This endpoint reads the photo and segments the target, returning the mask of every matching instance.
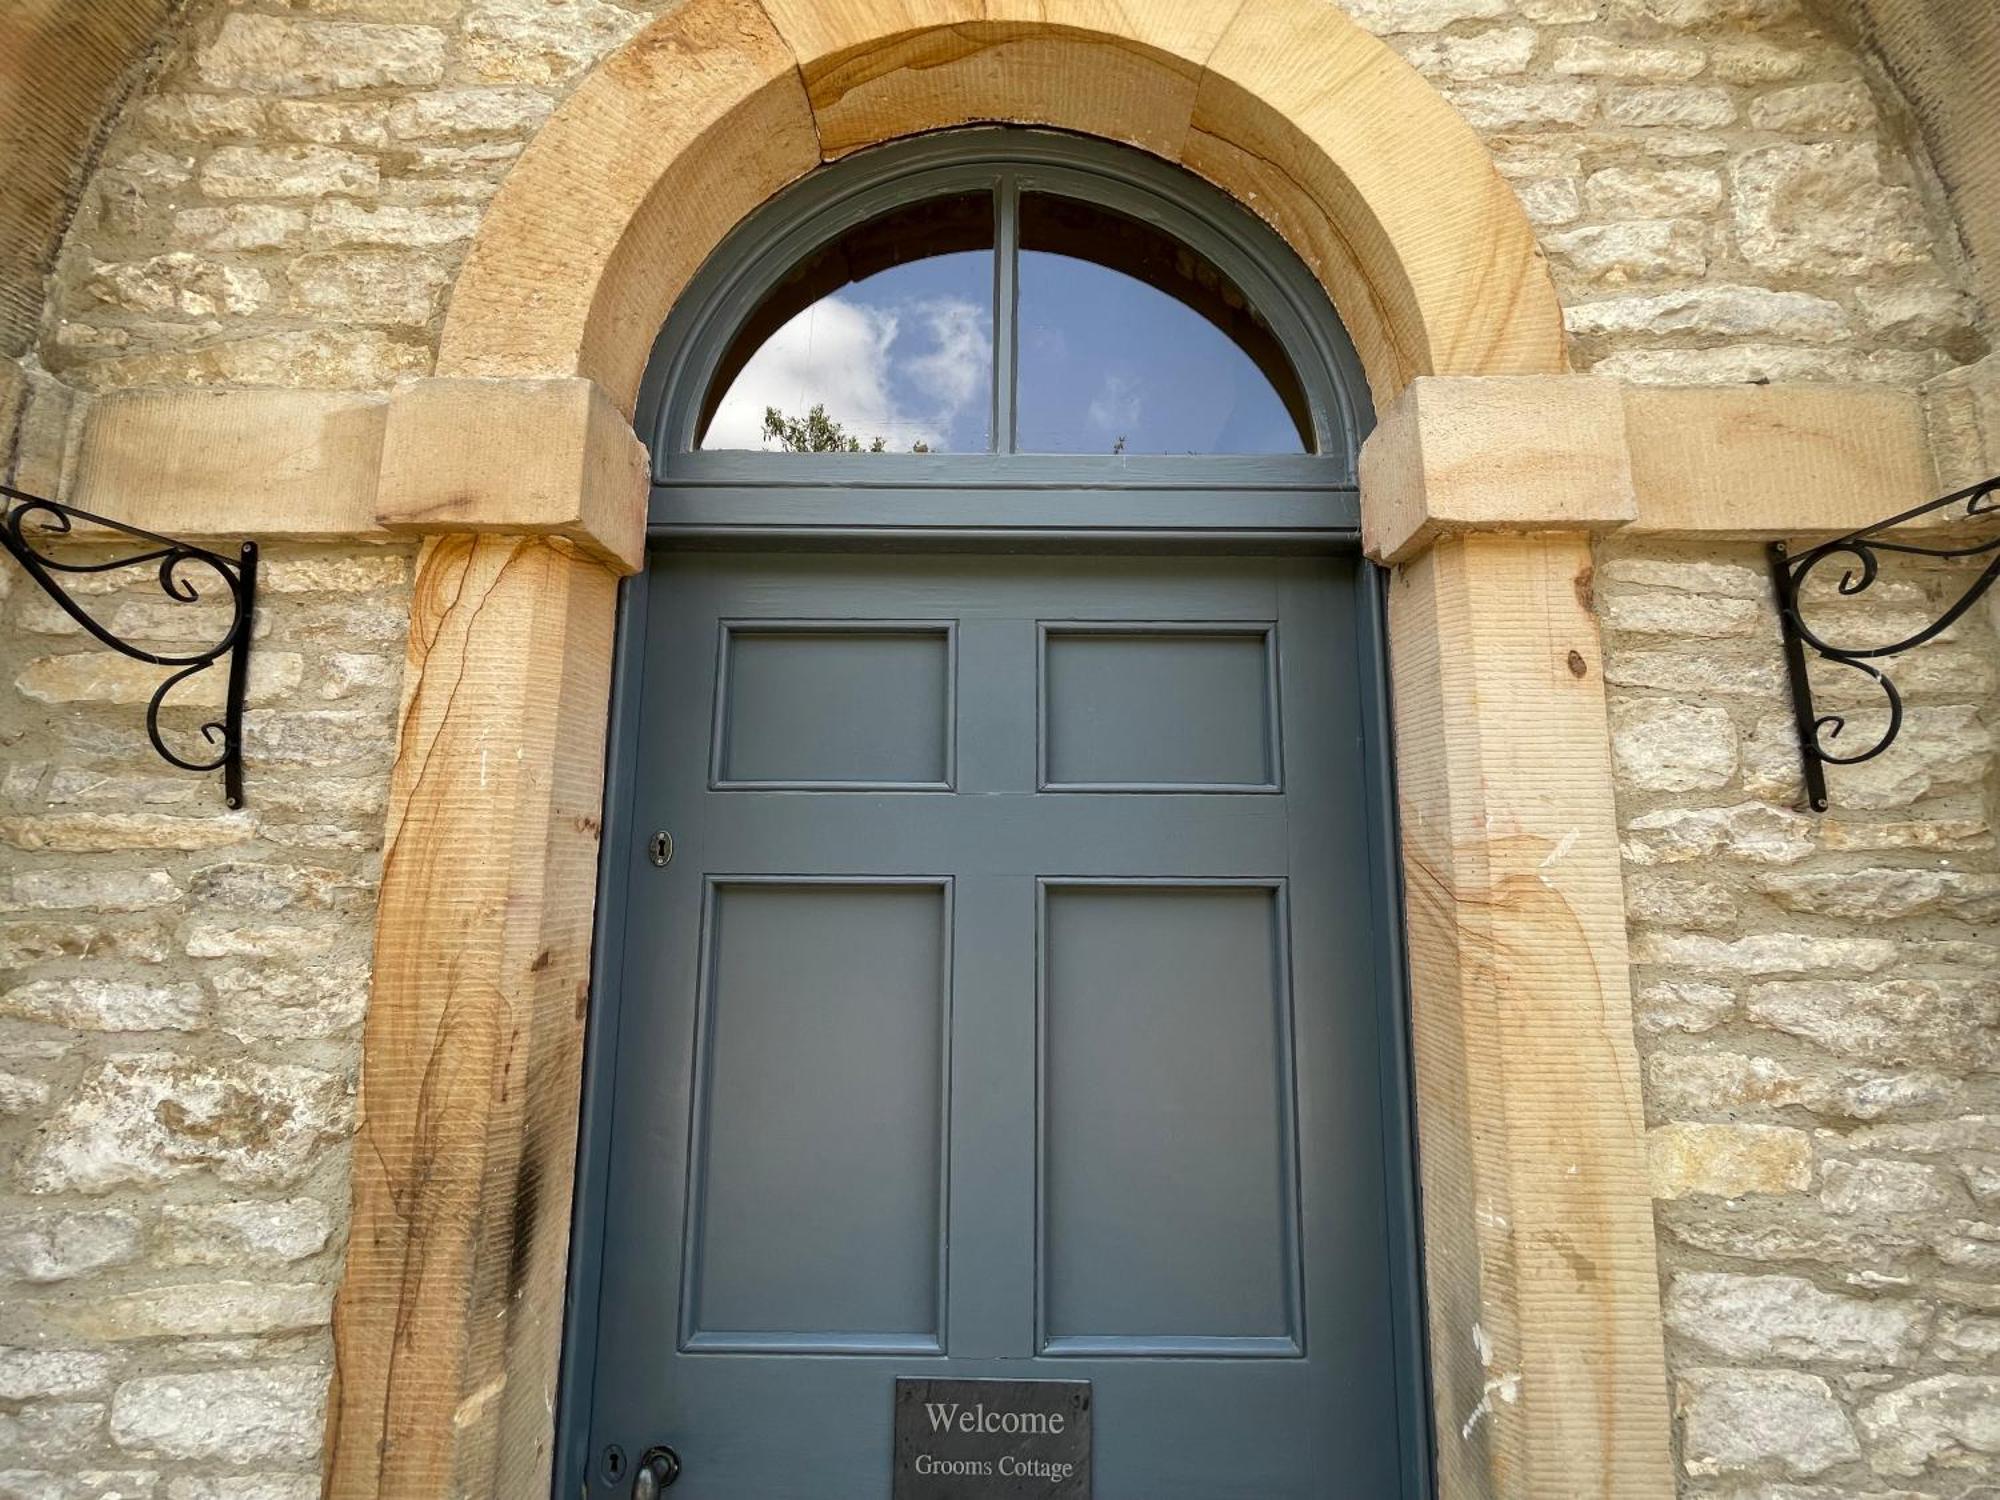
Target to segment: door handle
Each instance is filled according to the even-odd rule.
[[[673,1485],[679,1479],[681,1466],[677,1453],[670,1447],[662,1445],[648,1449],[641,1459],[632,1490],[633,1500],[657,1500],[660,1491]]]

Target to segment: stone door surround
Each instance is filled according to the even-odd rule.
[[[1390,628],[1439,1489],[1444,1497],[1653,1499],[1674,1483],[1599,640],[1591,588],[1592,533],[1765,534],[1842,529],[1930,495],[1933,481],[1914,396],[1831,387],[1640,390],[1566,373],[1561,313],[1526,219],[1469,128],[1400,57],[1318,0],[686,0],[605,60],[543,127],[489,211],[452,295],[436,376],[384,398],[312,391],[138,392],[102,399],[88,414],[71,490],[155,529],[319,538],[422,533],[380,894],[348,1261],[336,1310],[327,1494],[339,1498],[548,1494],[618,579],[643,559],[647,464],[628,422],[650,343],[689,275],[743,215],[824,160],[921,130],[995,119],[1088,131],[1181,163],[1264,215],[1318,276],[1355,339],[1383,419],[1362,453],[1365,547],[1391,566]]]

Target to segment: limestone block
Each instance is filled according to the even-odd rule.
[[[1365,442],[1361,458],[1364,549],[1380,562],[1399,563],[1444,536],[1471,531],[1591,530],[1620,525],[1636,514],[1620,396],[1614,387],[1576,377],[1427,377],[1414,380]]]
[[[1805,1278],[1684,1271],[1673,1278],[1666,1301],[1667,1326],[1721,1359],[1751,1361],[1808,1361],[1897,1367],[1910,1365],[1921,1351],[1931,1320],[1930,1309],[1923,1303],[1845,1296],[1823,1292]]]
[[[1703,225],[1695,220],[1667,219],[1584,226],[1544,237],[1547,250],[1584,279],[1610,285],[1703,275],[1708,265],[1707,237]]]
[[[1886,939],[1821,936],[1817,934],[1758,932],[1732,940],[1691,933],[1657,932],[1639,934],[1634,943],[1634,961],[1722,974],[1763,975],[1839,970],[1874,973],[1896,961],[1898,945]]]
[[[350,1080],[315,1068],[233,1059],[208,1063],[159,1053],[114,1057],[86,1079],[73,1098],[53,1116],[21,1165],[22,1182],[31,1192],[102,1191],[123,1184],[162,1183],[205,1167],[229,1182],[285,1187],[303,1177],[324,1147],[351,1129],[353,1109]]]
[[[102,1031],[187,1031],[201,1027],[205,1018],[205,999],[199,986],[192,983],[147,983],[90,976],[33,980],[0,992],[0,1014],[75,1029]]]
[[[1604,168],[1588,176],[1584,188],[1584,205],[1592,217],[1625,220],[1656,220],[1707,215],[1720,206],[1724,194],[1720,175],[1712,169],[1697,167],[1674,167],[1658,168],[1620,166]]]
[[[1811,1140],[1803,1130],[1773,1125],[1675,1122],[1655,1128],[1647,1134],[1654,1197],[1670,1199],[1696,1195],[1728,1197],[1805,1191],[1812,1183]]]
[[[1649,337],[1681,333],[1730,338],[1763,335],[1817,342],[1837,342],[1851,331],[1845,311],[1836,302],[1812,294],[1728,285],[1712,285],[1659,293],[1636,294],[1572,303],[1565,311],[1566,326],[1575,334]]]
[[[1552,65],[1558,74],[1667,81],[1686,80],[1700,73],[1707,64],[1707,56],[1700,47],[1680,44],[1638,45],[1603,36],[1577,35],[1563,37],[1557,42]]]
[[[1760,983],[1748,994],[1745,1011],[1751,1020],[1813,1043],[1834,1054],[1886,1065],[1934,1065],[1966,1069],[1991,1069],[2000,1059],[2000,991],[1989,981],[1907,978],[1863,981],[1836,977]]]
[[[406,387],[390,402],[376,518],[388,530],[412,532],[464,531],[562,535],[575,541],[624,572],[637,570],[643,555],[648,473],[645,451],[621,413],[600,388],[583,379],[509,382],[441,378]]]
[[[1852,1161],[1828,1161],[1821,1175],[1821,1203],[1828,1212],[1838,1214],[1908,1215],[1932,1212],[1950,1206],[1954,1198],[1941,1170],[1922,1162],[1890,1158],[1868,1158]]]
[[[1814,846],[1815,825],[1811,819],[1794,811],[1752,801],[1725,808],[1669,808],[1636,817],[1627,822],[1623,853],[1627,862],[1638,865],[1673,863],[1725,853],[1733,857],[1765,864],[1793,864],[1809,856]]]
[[[1427,76],[1460,81],[1519,75],[1526,71],[1537,48],[1538,34],[1532,27],[1498,28],[1466,37],[1431,37],[1404,42],[1398,47],[1407,61]]]
[[[284,18],[238,12],[227,17],[213,39],[196,54],[195,72],[211,88],[255,93],[309,95],[391,85],[426,86],[441,80],[447,46],[445,33],[433,27],[394,26],[348,21]]]
[[[1846,1417],[1824,1378],[1795,1371],[1696,1369],[1682,1373],[1679,1406],[1684,1424],[1685,1465],[1692,1474],[1723,1474],[1747,1470],[1769,1462],[1793,1477],[1809,1477],[1861,1457],[1861,1448]]]
[[[163,1207],[157,1233],[160,1259],[168,1264],[237,1267],[245,1265],[282,1265],[307,1258],[324,1250],[335,1229],[331,1208],[319,1199],[304,1197],[282,1200],[239,1200],[202,1204],[171,1204]]]
[[[1874,1398],[1861,1408],[1858,1417],[1871,1445],[1871,1462],[1878,1472],[1914,1477],[1934,1462],[1955,1467],[1985,1467],[2000,1450],[2000,1378],[1944,1375],[1921,1380]]]
[[[209,1372],[191,1372],[135,1378],[117,1387],[111,1409],[111,1435],[119,1447],[136,1455],[208,1460],[236,1466],[273,1461],[309,1462],[319,1453],[329,1372],[318,1366],[281,1366]]]
[[[1870,128],[1877,120],[1877,111],[1867,86],[1859,80],[1850,79],[1807,84],[1774,92],[1751,101],[1748,122],[1756,129],[1801,132],[1855,132]]]
[[[217,198],[314,198],[331,193],[371,195],[379,185],[379,170],[375,160],[354,153],[316,145],[291,146],[226,146],[215,149],[200,171],[200,186],[205,195]]]
[[[1914,191],[1883,181],[1879,148],[1874,143],[1781,143],[1749,152],[1735,163],[1734,225],[1741,252],[1749,262],[1765,270],[1829,276],[1860,276],[1923,262],[1930,256],[1930,234]]]
[[[0,1273],[35,1285],[62,1282],[99,1270],[129,1263],[139,1255],[143,1232],[139,1218],[122,1209],[66,1210],[12,1214],[0,1219]]]
[[[1622,783],[1658,792],[1693,792],[1726,786],[1736,771],[1736,727],[1721,704],[1689,704],[1644,698],[1612,703],[1612,756]]]

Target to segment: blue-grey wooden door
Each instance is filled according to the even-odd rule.
[[[1357,559],[657,553],[652,563],[632,808],[635,829],[611,1114],[590,1452],[672,1444],[689,1500],[888,1496],[896,1376],[1089,1379],[1094,1385],[1095,1493],[1104,1500],[1402,1496],[1412,1468],[1393,1311],[1409,1269],[1385,1140],[1379,891],[1371,873]],[[664,869],[644,849],[656,828],[675,841]]]

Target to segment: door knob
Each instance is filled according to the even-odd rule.
[[[680,1461],[675,1450],[666,1446],[656,1446],[646,1451],[640,1461],[632,1492],[633,1500],[656,1500],[660,1492],[674,1484],[680,1475]]]

